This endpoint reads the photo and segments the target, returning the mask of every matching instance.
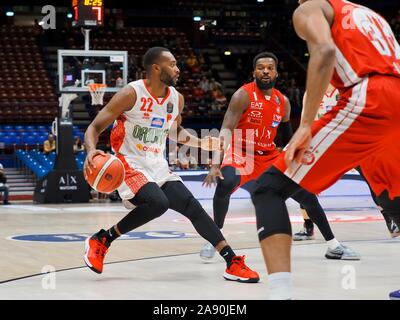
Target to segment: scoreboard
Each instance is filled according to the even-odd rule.
[[[74,26],[89,27],[103,26],[104,12],[104,0],[73,0],[72,4],[74,15],[73,13],[74,18],[73,23]]]

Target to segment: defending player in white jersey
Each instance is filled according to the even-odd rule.
[[[235,254],[214,222],[182,182],[179,176],[169,170],[168,162],[164,157],[167,136],[174,137],[183,137],[181,143],[207,150],[219,150],[219,139],[207,137],[200,139],[191,135],[181,127],[181,115],[184,105],[184,97],[174,88],[179,76],[179,70],[176,64],[176,59],[168,49],[160,47],[153,47],[148,50],[142,60],[147,73],[147,78],[130,83],[116,94],[106,106],[100,111],[85,133],[85,144],[88,153],[84,168],[92,169],[93,165],[93,156],[104,153],[96,148],[99,136],[114,121],[114,125],[111,135],[111,145],[118,158],[123,162],[126,173],[124,183],[117,189],[126,207],[134,209],[109,230],[101,230],[86,240],[84,261],[92,271],[102,273],[105,255],[111,243],[120,236],[147,223],[160,216],[169,209],[175,210],[189,219],[198,233],[204,238],[214,245],[226,262],[227,266],[224,279],[242,282],[259,282],[259,275],[244,264],[244,257]]]

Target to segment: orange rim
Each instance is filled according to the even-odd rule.
[[[88,86],[91,92],[95,92],[99,90],[100,89],[105,88],[108,86],[105,84],[94,83],[92,84],[88,84]]]

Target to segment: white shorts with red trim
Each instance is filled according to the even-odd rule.
[[[118,192],[123,201],[125,206],[129,209],[133,209],[132,205],[129,205],[129,200],[133,198],[144,185],[150,182],[158,183],[156,184],[160,187],[170,181],[182,181],[181,177],[170,170],[166,159],[159,159],[154,161],[150,161],[147,159],[143,159],[139,157],[128,157],[118,154],[117,157],[123,162],[125,169],[125,180],[118,189]]]

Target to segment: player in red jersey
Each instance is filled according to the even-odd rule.
[[[293,15],[293,22],[297,34],[306,41],[310,52],[310,58],[307,75],[307,95],[300,125],[286,149],[269,170],[262,174],[252,195],[252,199],[256,209],[259,239],[269,275],[270,299],[292,299],[290,248],[292,241],[289,217],[284,201],[302,187],[313,193],[319,193],[334,183],[347,171],[360,165],[366,178],[377,197],[387,193],[388,200],[400,196],[400,184],[398,163],[400,152],[400,128],[398,124],[400,120],[400,46],[396,40],[388,23],[380,16],[368,8],[343,0],[301,0],[300,5]],[[340,96],[337,106],[314,124],[314,119],[329,82],[339,90]],[[399,225],[400,215],[399,208],[393,208],[389,216]]]
[[[264,52],[257,55],[253,61],[253,71],[254,81],[241,87],[232,97],[221,128],[221,136],[224,141],[229,141],[225,147],[226,151],[221,165],[219,161],[213,165],[204,182],[207,187],[216,182],[217,186],[213,200],[214,220],[221,230],[228,210],[231,194],[241,186],[250,181],[258,178],[264,171],[270,167],[280,154],[274,142],[278,129],[281,131],[283,146],[288,143],[292,135],[292,130],[290,124],[290,102],[280,91],[274,88],[278,74],[277,70],[278,60],[276,56],[269,52]],[[307,211],[312,219],[317,225],[327,243],[328,247],[325,257],[329,259],[359,260],[360,256],[350,249],[341,244],[335,239],[325,214],[315,195],[303,190],[293,195],[293,199],[300,203]],[[199,255],[204,259],[210,259],[214,256],[215,250],[212,244],[205,244]]]
[[[375,203],[381,212],[383,216],[391,237],[399,237],[400,233],[399,228],[393,220],[389,217],[387,212],[390,212],[392,208],[400,207],[400,198],[392,201],[388,201],[383,193],[382,197],[378,197],[374,194],[373,190],[369,187],[372,198]],[[322,117],[326,113],[331,111],[338,101],[340,96],[339,91],[330,84],[329,85],[327,91],[324,95],[323,100],[320,104],[320,107],[317,114],[316,119],[317,120]],[[304,220],[303,229],[293,235],[293,241],[311,240],[314,239],[313,234],[313,222],[308,216],[304,209],[302,212]],[[356,168],[356,169],[360,174],[363,178],[363,175],[360,167]],[[367,179],[366,181],[369,186]]]

